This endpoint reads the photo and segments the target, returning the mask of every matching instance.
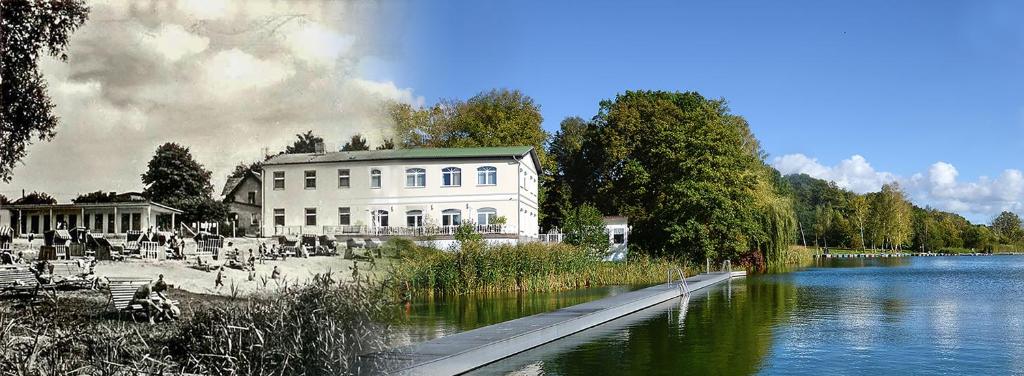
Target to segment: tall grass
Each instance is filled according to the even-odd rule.
[[[465,242],[459,251],[442,251],[427,247],[417,247],[409,244],[401,245],[400,260],[393,265],[392,277],[398,288],[408,295],[420,293],[463,294],[473,292],[551,291],[606,285],[665,283],[666,269],[679,267],[679,264],[669,261],[637,258],[625,263],[608,263],[597,260],[584,250],[566,244],[525,243],[514,245],[488,245],[477,242]]]
[[[75,299],[61,298],[32,307],[18,308],[0,302],[0,375],[83,374],[151,374],[270,375],[295,374],[326,375],[359,373],[359,367],[382,368],[381,360],[370,359],[370,363],[360,363],[359,354],[386,349],[391,332],[388,323],[393,311],[383,298],[384,292],[378,286],[361,283],[337,283],[329,275],[317,275],[310,284],[290,287],[274,295],[248,297],[244,299],[220,299],[216,302],[186,308],[186,318],[176,323],[140,324],[97,313],[106,311],[104,303],[93,302],[84,304]]]

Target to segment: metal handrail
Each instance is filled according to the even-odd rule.
[[[685,275],[679,267],[675,266],[676,267],[670,267],[666,269],[666,284],[671,283],[671,276],[674,269],[679,278],[677,286],[680,290],[680,295],[689,295],[689,289],[686,280]]]

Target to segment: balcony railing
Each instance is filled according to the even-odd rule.
[[[310,226],[275,226],[275,235],[290,235],[313,234],[323,235],[382,236],[408,236],[412,237],[429,236],[451,236],[455,234],[460,226],[425,226],[415,227],[393,226],[375,226],[354,225],[350,226],[324,226],[318,229]],[[491,224],[493,225],[473,225],[474,232],[482,235],[497,234],[515,234],[514,229],[508,226]]]

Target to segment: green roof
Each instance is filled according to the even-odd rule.
[[[531,146],[509,146],[507,147],[481,147],[459,148],[419,148],[361,151],[345,151],[322,153],[280,154],[273,157],[263,164],[268,165],[274,165],[335,162],[389,160],[420,159],[480,158],[486,158],[505,157],[510,158],[517,157],[521,158],[529,154],[533,159],[536,166],[540,169],[539,159]]]

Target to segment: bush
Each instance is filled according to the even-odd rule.
[[[568,244],[577,246],[587,251],[592,257],[599,258],[603,257],[608,251],[609,247],[609,238],[603,221],[603,217],[600,211],[587,203],[563,213],[564,221],[562,230],[565,235],[564,242]]]

